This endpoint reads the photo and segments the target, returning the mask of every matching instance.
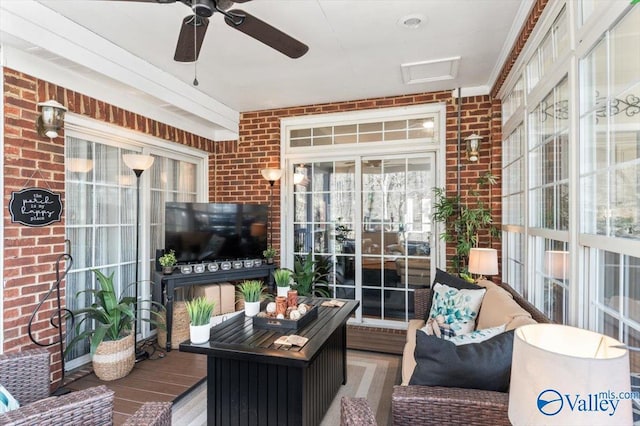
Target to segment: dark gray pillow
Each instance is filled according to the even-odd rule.
[[[437,268],[435,277],[431,286],[431,290],[428,297],[427,302],[429,307],[426,311],[424,319],[428,321],[433,298],[433,288],[436,283],[442,284],[458,289],[465,289],[474,290],[481,289],[485,288],[450,274],[444,271]]]
[[[414,354],[417,364],[409,383],[411,385],[440,386],[466,388],[507,392],[509,386],[514,334],[513,330],[505,332],[479,343],[474,343],[457,346],[452,342],[429,335],[420,330],[416,330],[416,348]]]

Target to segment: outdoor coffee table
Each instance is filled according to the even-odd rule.
[[[212,328],[209,342],[198,345],[186,341],[180,345],[180,350],[207,355],[207,425],[318,425],[341,385],[346,384],[346,322],[359,305],[359,301],[345,300],[343,307],[328,307],[318,306],[318,318],[296,330],[277,330],[255,327],[251,318],[240,314]],[[295,334],[309,338],[308,342],[301,348],[293,346],[288,348],[273,344],[275,340],[285,334]],[[324,299],[311,299],[312,304],[319,305]]]

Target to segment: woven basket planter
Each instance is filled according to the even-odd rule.
[[[189,333],[189,317],[187,311],[185,301],[178,301],[174,302],[171,334],[172,342],[172,349],[178,349],[180,343],[190,338]],[[166,340],[167,334],[165,330],[158,328],[158,332],[157,336],[158,344],[161,348],[166,348]],[[165,317],[167,312],[161,312],[159,322],[166,326]]]
[[[129,374],[133,368],[135,363],[135,359],[134,338],[132,333],[127,336],[115,341],[104,341],[98,345],[92,360],[93,368],[94,372],[99,379],[106,381],[110,381],[122,378]]]

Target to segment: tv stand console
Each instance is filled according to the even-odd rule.
[[[233,269],[224,271],[220,270],[213,272],[208,271],[200,273],[183,274],[176,270],[172,274],[164,275],[160,272],[154,271],[154,282],[162,284],[159,286],[155,286],[153,290],[153,300],[164,304],[166,311],[166,334],[167,338],[166,345],[166,350],[171,352],[171,335],[173,315],[173,307],[175,292],[176,288],[203,285],[229,281],[235,281],[255,279],[262,279],[271,289],[273,277],[272,273],[276,267],[275,264],[264,264],[257,267]]]

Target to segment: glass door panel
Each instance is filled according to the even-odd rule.
[[[415,288],[429,286],[431,279],[430,242],[431,234],[431,190],[435,185],[432,156],[419,157],[399,157],[390,159],[362,158],[362,262],[361,279],[363,316],[380,319],[407,321],[413,314],[413,292]]]
[[[293,219],[293,241],[294,255],[300,257],[313,256],[316,260],[330,264],[329,289],[333,297],[361,300],[361,313],[366,319],[406,321],[413,316],[413,292],[415,288],[428,286],[431,280],[431,190],[435,185],[434,156],[430,154],[417,157],[399,156],[392,158],[357,157],[347,160],[299,163],[294,164]]]

